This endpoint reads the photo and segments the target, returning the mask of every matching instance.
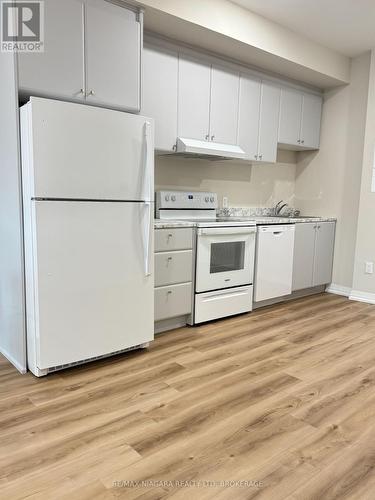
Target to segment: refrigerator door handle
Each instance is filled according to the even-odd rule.
[[[152,201],[153,195],[152,188],[153,184],[152,180],[153,176],[153,149],[151,146],[150,142],[152,138],[152,127],[150,121],[145,121],[144,126],[145,151],[144,174],[144,188],[143,199],[147,202]]]
[[[145,243],[144,246],[144,272],[146,277],[151,276],[151,269],[152,247],[152,220],[153,216],[152,209],[152,202],[144,202],[143,206],[145,211],[144,220],[144,233],[143,238]]]

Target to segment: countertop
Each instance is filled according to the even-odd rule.
[[[296,218],[290,217],[255,216],[240,217],[236,216],[230,217],[220,217],[221,220],[230,222],[231,220],[236,221],[253,221],[257,225],[286,224],[308,223],[329,222],[335,222],[337,218],[329,217],[305,217],[301,216]],[[154,225],[155,229],[176,228],[195,227],[195,223],[191,221],[177,220],[166,220],[154,219]]]
[[[181,220],[166,220],[154,219],[154,228],[156,229],[177,228],[195,227],[196,225],[194,222]]]

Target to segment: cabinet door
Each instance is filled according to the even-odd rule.
[[[70,99],[84,99],[84,71],[83,48],[83,0],[45,0],[45,41],[43,53],[17,53],[18,61],[19,83],[20,90],[29,94],[50,97],[58,97]]]
[[[276,162],[277,153],[278,135],[279,112],[280,96],[280,88],[262,81],[261,92],[260,121],[258,156],[258,160],[266,162]]]
[[[300,223],[295,226],[294,256],[293,269],[293,274],[292,291],[308,288],[312,286],[313,282],[314,253],[315,249],[316,224],[314,223]]]
[[[216,142],[235,145],[237,141],[238,115],[239,95],[239,73],[216,66],[212,66],[211,96],[210,131],[210,139]]]
[[[155,122],[155,149],[163,151],[173,151],[177,136],[177,112],[178,58],[177,52],[146,46],[143,51],[143,89],[142,114],[153,118]]]
[[[87,86],[87,99],[94,104],[106,105],[110,107],[139,111],[140,103],[140,65],[141,43],[141,26],[138,20],[137,13],[122,7],[100,0],[88,0],[86,8],[86,64]]]
[[[253,79],[245,75],[241,75],[240,80],[239,116],[238,139],[238,144],[247,154],[250,159],[257,159],[258,153],[259,117],[260,115],[260,102],[261,84],[260,80]]]
[[[332,278],[333,256],[334,250],[335,228],[335,222],[325,222],[317,224],[317,232],[315,250],[313,281],[314,286],[322,285],[330,283]]]
[[[279,143],[289,145],[299,145],[301,124],[302,102],[302,95],[300,92],[290,89],[282,88],[281,91],[280,112],[279,129]]]
[[[314,148],[318,149],[320,141],[320,124],[321,120],[322,98],[319,96],[308,94],[304,94],[303,97],[302,116],[301,135],[301,144],[305,147]]]
[[[178,108],[178,136],[188,138],[192,138],[200,140],[207,140],[209,132],[210,92],[211,68],[209,64],[189,57],[181,54],[179,59]]]

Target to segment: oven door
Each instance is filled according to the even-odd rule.
[[[221,227],[219,228],[204,228],[198,229],[197,250],[196,279],[196,292],[202,292],[252,284],[254,271],[254,262],[256,227]]]

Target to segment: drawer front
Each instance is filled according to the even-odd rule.
[[[191,313],[192,307],[192,283],[185,283],[183,284],[174,285],[163,287],[155,288],[155,321],[157,321],[174,317],[180,316]]]
[[[195,295],[195,314],[194,322],[195,324],[233,315],[248,312],[252,310],[253,294],[253,286],[248,286],[246,287],[241,287],[225,290],[221,290],[213,292],[209,292]]]
[[[155,287],[160,286],[181,283],[192,281],[192,250],[182,250],[184,251],[164,252],[155,254]]]
[[[190,228],[181,228],[179,229],[155,229],[155,252],[161,251],[178,250],[193,249],[193,230]]]

